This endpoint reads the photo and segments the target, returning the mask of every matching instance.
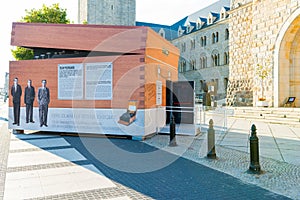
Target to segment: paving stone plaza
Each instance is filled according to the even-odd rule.
[[[169,147],[169,135],[163,134],[156,135],[143,141],[86,137],[73,137],[47,133],[31,134],[13,134],[7,127],[5,116],[1,116],[1,162],[0,197],[4,199],[151,199],[255,199],[300,199],[300,159],[298,154],[300,145],[300,128],[262,122],[257,122],[231,117],[227,121],[229,129],[225,132],[216,125],[216,160],[207,159],[207,127],[203,125],[199,134],[195,135],[181,134],[185,131],[191,132],[192,128],[188,127],[177,127],[178,133],[176,137],[177,146]],[[256,123],[260,145],[260,163],[263,173],[259,175],[249,173],[249,128],[252,123]],[[6,107],[2,103],[1,112],[5,111]]]
[[[96,128],[94,133],[74,133],[80,129],[70,129],[70,121],[74,104],[73,97],[53,99],[61,115],[56,114],[53,124],[58,125],[64,119],[66,129],[38,129],[47,131],[31,131],[19,125],[9,126],[8,112],[12,113],[12,101],[4,102],[0,97],[0,200],[43,199],[55,200],[66,199],[108,199],[112,200],[173,199],[289,199],[300,200],[300,81],[300,50],[300,0],[220,0],[208,7],[189,15],[170,26],[135,21],[136,0],[127,0],[121,4],[117,1],[90,0],[78,0],[79,23],[115,25],[144,26],[153,25],[153,30],[159,34],[157,41],[162,41],[160,36],[168,40],[158,53],[173,62],[168,63],[150,56],[140,57],[140,52],[117,51],[108,56],[120,54],[133,58],[136,52],[138,67],[150,59],[165,63],[162,65],[155,64],[153,90],[148,87],[136,94],[148,111],[143,117],[147,118],[142,124],[149,134],[141,136],[138,129],[140,125],[128,126],[137,119],[130,115],[142,109],[134,104],[128,119],[127,128],[127,138],[121,137],[113,128],[110,137],[95,134],[106,133],[101,125],[108,124],[104,120],[116,115],[98,115],[101,130]],[[170,142],[170,126],[160,127],[165,121],[165,109],[167,100],[173,107],[173,93],[169,100],[162,95],[164,91],[162,80],[176,81],[170,78],[195,81],[193,91],[199,102],[207,85],[212,96],[213,104],[207,108],[198,104],[190,110],[194,115],[194,124],[176,124],[176,142]],[[28,46],[29,34],[12,31],[12,41],[17,41],[18,34],[24,41],[24,45],[16,42],[11,44],[41,50],[41,46],[35,44],[37,37],[32,37],[33,43]],[[139,68],[137,79],[131,79],[127,82],[138,83],[138,88],[148,80],[145,65]],[[108,99],[95,99],[100,101],[105,100],[104,105],[91,106],[87,112],[112,106],[113,89]],[[31,77],[34,65],[26,65],[28,71],[22,70],[16,63],[15,67],[17,76],[28,73]],[[177,47],[179,58],[179,63],[170,57],[174,54],[166,47],[167,42]],[[91,115],[82,115],[83,132],[87,132],[93,122],[84,117]],[[138,50],[149,50],[147,37],[142,37],[136,41],[144,43],[138,46]],[[253,156],[259,158],[259,162],[255,163],[260,169],[257,173],[249,170]],[[40,67],[42,62],[55,62],[54,78],[58,75],[56,60],[33,60]],[[251,151],[253,133],[257,135],[258,152]],[[209,146],[213,140],[216,158],[208,158]],[[164,71],[164,64],[178,66],[178,72]],[[60,49],[62,44],[58,42],[54,48],[49,40],[50,46],[46,50]],[[127,70],[125,63],[134,66],[127,60],[118,65]],[[10,82],[16,76],[10,65]],[[73,37],[83,32],[71,30]],[[90,80],[83,76],[85,67],[82,71],[80,80]],[[111,89],[116,79],[109,78]],[[117,41],[108,30],[108,38]],[[35,29],[38,37],[45,35],[38,33],[42,28]],[[94,36],[99,36],[98,44],[103,35],[97,32]],[[185,97],[191,97],[193,93],[184,93]],[[51,82],[56,84],[57,79],[47,79]],[[69,107],[62,107],[68,99]],[[12,130],[18,127],[26,132]],[[154,35],[152,29],[146,36]],[[127,43],[122,40],[117,47]],[[40,74],[50,74],[40,69]],[[178,106],[186,103],[178,100]],[[61,88],[67,87],[62,80]],[[66,119],[65,111],[71,112]],[[153,125],[149,128],[154,121],[162,123]],[[120,76],[126,73],[117,70]],[[261,71],[267,73],[263,79]],[[55,29],[52,24],[49,33]],[[88,89],[82,86],[82,93]],[[160,107],[160,113],[153,111]],[[117,101],[125,100],[118,96]],[[88,50],[82,47],[84,54]],[[57,37],[49,36],[46,40]],[[81,98],[87,103],[88,98]],[[130,93],[122,91],[125,96]],[[72,134],[59,132],[63,130]],[[125,88],[126,84],[118,84]],[[77,25],[86,27],[90,25]],[[137,118],[140,123],[142,118]],[[66,27],[62,32],[66,33]]]

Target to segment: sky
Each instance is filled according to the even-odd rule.
[[[77,23],[78,7],[78,0],[10,0],[6,2],[4,8],[7,12],[0,12],[0,26],[1,30],[0,43],[0,53],[1,57],[0,62],[0,88],[3,88],[4,82],[5,72],[9,72],[9,61],[14,60],[11,53],[11,49],[13,48],[10,44],[12,22],[20,21],[22,17],[26,14],[25,10],[37,9],[41,8],[43,4],[50,6],[55,3],[59,3],[60,8],[67,9],[67,18],[70,19],[71,23]],[[171,25],[184,17],[193,13],[217,1],[218,0],[189,0],[185,1],[181,0],[136,0],[136,21],[155,23],[167,25]]]

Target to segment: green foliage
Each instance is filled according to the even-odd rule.
[[[40,9],[31,9],[30,11],[26,10],[25,9],[26,15],[22,18],[21,22],[32,23],[52,23],[67,24],[71,22],[68,18],[67,20],[67,14],[66,9],[62,9],[60,8],[58,3],[48,7],[43,4],[42,8]],[[11,50],[14,58],[17,60],[24,60],[33,59],[34,55],[33,50],[22,47],[18,47],[14,50]]]
[[[13,57],[17,60],[26,60],[33,59],[34,55],[33,50],[21,47],[17,47],[14,51],[13,49],[11,50],[12,52]]]
[[[60,8],[58,3],[56,4],[51,5],[53,6],[48,7],[45,5],[43,5],[41,9],[35,10],[37,9],[31,9],[30,11],[26,10],[25,9],[26,15],[26,16],[22,18],[21,22],[34,23],[54,23],[67,24],[71,22],[69,21],[71,20],[67,19],[67,14],[66,9],[62,9]]]

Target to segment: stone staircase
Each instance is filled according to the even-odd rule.
[[[234,109],[234,113],[232,117],[249,119],[250,120],[263,121],[271,123],[284,124],[294,126],[299,126],[300,128],[300,108],[272,108],[252,107],[233,107],[229,109]]]

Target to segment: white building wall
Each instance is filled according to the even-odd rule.
[[[184,35],[172,41],[172,43],[180,49],[181,58],[186,60],[186,69],[180,72],[180,79],[193,80],[195,81],[195,93],[197,94],[202,93],[201,81],[205,81],[209,85],[214,85],[214,86],[218,85],[217,90],[215,94],[218,98],[225,98],[227,85],[224,81],[228,80],[229,73],[228,62],[226,65],[225,60],[224,53],[229,51],[229,40],[225,38],[225,30],[228,29],[228,19],[225,19],[210,26],[206,27],[190,34]],[[218,51],[219,57],[219,65],[215,66],[212,59],[212,54]],[[207,64],[206,68],[201,68],[200,59],[205,54],[207,59]],[[212,34],[218,32],[218,42],[212,44]],[[190,60],[196,60],[196,69],[192,69],[189,65]],[[201,46],[201,37],[203,37],[206,36],[206,46]],[[193,40],[195,40],[195,48],[193,49],[191,45]],[[185,42],[185,50],[181,47]],[[214,83],[211,81],[214,80]],[[179,67],[180,69],[180,62]]]

